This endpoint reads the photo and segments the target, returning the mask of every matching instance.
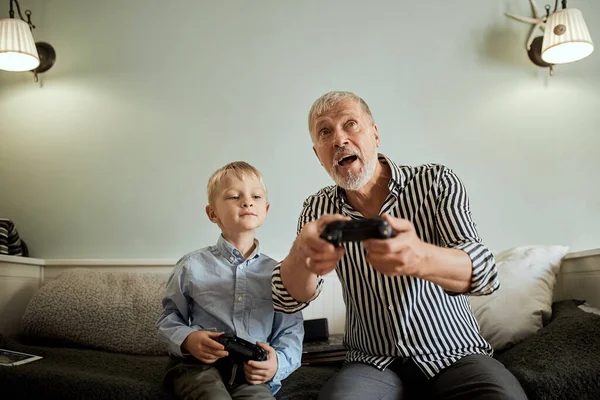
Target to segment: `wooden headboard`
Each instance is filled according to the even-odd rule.
[[[573,299],[585,300],[594,307],[600,308],[600,249],[571,253],[566,256],[561,265],[561,268],[554,291],[554,300]]]

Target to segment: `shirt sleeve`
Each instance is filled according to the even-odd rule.
[[[189,280],[192,275],[188,273],[186,266],[186,260],[177,263],[166,285],[162,301],[163,311],[156,323],[158,334],[158,339],[167,349],[169,353],[181,357],[183,356],[181,346],[185,339],[194,329],[189,326],[190,311],[188,297],[189,299]]]
[[[312,301],[318,297],[322,290],[323,279],[320,275],[318,278],[317,287],[313,296],[306,302],[299,302],[292,297],[284,286],[281,279],[280,271],[281,263],[274,268],[272,275],[272,297],[275,311],[286,313],[295,313],[307,307]],[[312,221],[317,219],[311,207],[311,202],[307,199],[304,203],[302,212],[298,220],[297,235],[300,233],[304,225]]]
[[[437,233],[446,247],[462,250],[470,257],[473,269],[469,294],[476,295],[489,295],[500,287],[495,259],[492,253],[482,242],[477,232],[476,225],[473,220],[470,209],[469,200],[465,187],[457,175],[448,168],[443,168],[439,177],[438,186],[438,200],[436,216]]]
[[[283,380],[301,366],[302,346],[304,335],[303,317],[301,312],[290,314],[275,312],[273,328],[271,335],[270,344],[276,352],[277,356],[278,366],[277,372],[273,378],[269,383],[273,395],[281,388]]]
[[[8,248],[8,255],[21,256],[23,255],[23,246],[17,230],[15,225],[12,221],[8,221],[8,223],[6,227],[7,231],[7,242],[6,244]]]

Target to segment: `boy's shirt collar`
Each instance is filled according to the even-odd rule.
[[[222,234],[220,234],[216,246],[218,252],[232,264],[239,264],[245,260],[242,253],[224,238]],[[259,241],[255,237],[254,242],[255,245],[253,253],[247,258],[250,260],[258,258],[261,254]]]

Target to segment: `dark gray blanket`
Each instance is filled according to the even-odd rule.
[[[560,400],[600,400],[600,316],[584,312],[577,307],[583,302],[567,300],[553,304],[553,316],[549,324],[522,343],[496,356],[520,381],[529,399]]]
[[[82,349],[23,345],[11,339],[0,337],[0,347],[42,356],[44,359],[13,367],[0,367],[0,383],[2,399],[35,399],[39,398],[74,399],[170,399],[162,386],[162,377],[168,358],[164,356],[150,356],[128,355],[88,349]]]
[[[16,340],[0,336],[0,347],[44,356],[44,359],[15,367],[0,367],[0,396],[3,400],[37,398],[84,399],[170,399],[162,385],[163,372],[169,358],[162,356],[128,355],[88,349],[35,345],[22,339]],[[540,399],[549,400],[572,400],[598,399],[600,392],[600,317],[579,310],[575,301],[565,301],[553,304],[553,318],[548,325],[526,341],[496,356],[521,382],[530,400]],[[275,396],[280,400],[316,399],[319,390],[340,366],[303,366],[284,381],[282,390]]]
[[[14,367],[0,367],[0,396],[1,400],[24,399],[77,399],[96,400],[105,399],[116,400],[147,399],[173,399],[163,388],[163,374],[169,357],[130,355],[87,349],[31,345],[31,341],[24,338],[8,338],[0,335],[0,348],[43,356],[42,360]],[[284,381],[283,387],[276,396],[278,400],[293,400],[316,399],[319,390],[340,366],[303,366]]]

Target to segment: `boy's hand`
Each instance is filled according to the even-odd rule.
[[[219,336],[224,332],[200,331],[194,331],[187,336],[181,347],[194,356],[194,357],[203,362],[209,364],[213,363],[220,358],[227,356],[228,352],[224,350],[224,346],[212,339]]]
[[[271,380],[276,374],[278,367],[277,355],[274,349],[266,343],[261,342],[257,342],[257,345],[264,349],[267,353],[267,361],[249,361],[244,364],[244,371],[246,379],[249,384],[262,384]]]

